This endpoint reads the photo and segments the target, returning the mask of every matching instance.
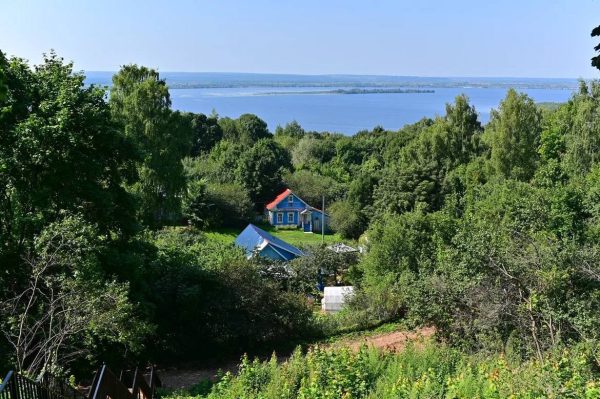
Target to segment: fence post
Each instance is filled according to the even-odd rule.
[[[11,399],[19,399],[20,396],[18,391],[19,391],[17,384],[16,374],[15,373],[11,371],[7,377],[9,380],[8,384],[9,384],[8,388],[11,395]]]

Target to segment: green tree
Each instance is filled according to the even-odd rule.
[[[480,152],[480,144],[481,134],[483,130],[474,106],[469,105],[468,98],[464,95],[460,95],[456,97],[454,104],[446,104],[446,113],[445,118],[447,134],[446,138],[448,151],[447,157],[452,160],[451,169],[458,165],[467,163],[476,155]]]
[[[148,267],[148,279],[151,283],[148,300],[153,304],[157,322],[157,339],[150,344],[155,347],[159,359],[195,360],[233,354],[249,350],[271,349],[275,345],[300,337],[310,332],[311,310],[306,301],[296,294],[282,290],[279,283],[270,278],[267,267],[258,262],[249,262],[241,251],[228,244],[209,240],[187,228],[167,228],[152,234],[151,238],[158,250],[157,257]]]
[[[565,168],[571,175],[580,176],[585,174],[590,171],[594,164],[598,162],[600,149],[600,117],[600,83],[596,82],[591,82],[589,86],[584,82],[580,82],[580,90],[573,97],[565,107],[565,111],[559,114],[560,119],[558,121],[566,130],[564,139],[565,143],[565,153],[564,158],[565,164]]]
[[[298,142],[306,133],[305,131],[298,122],[294,120],[283,127],[277,125],[274,136],[275,141],[277,142],[289,151],[291,151]]]
[[[321,203],[323,194],[329,202],[341,198],[343,191],[343,186],[330,177],[321,175],[317,172],[313,172],[308,170],[298,170],[292,173],[286,173],[283,178],[286,186],[303,199],[314,206]]]
[[[7,61],[5,56],[3,52],[1,50],[0,53],[0,104],[2,104],[5,100],[7,96],[8,89],[6,85],[5,79],[6,79],[4,72],[7,66]]]
[[[595,55],[592,59],[591,65],[596,68],[600,70],[600,55]],[[591,35],[593,37],[600,36],[600,26],[597,26],[592,30]],[[596,52],[600,52],[600,44],[596,46],[595,45],[594,49]]]
[[[294,121],[287,123],[282,129],[279,125],[276,130],[276,135],[280,135],[287,136],[297,139],[301,139],[306,133],[299,123],[295,119]]]
[[[205,178],[209,181],[217,183],[228,183],[237,180],[236,171],[241,158],[246,149],[241,143],[225,140],[221,140],[211,151],[208,155],[190,161],[197,170],[196,174]]]
[[[228,183],[208,184],[204,181],[200,180],[190,180],[187,186],[188,191],[184,197],[183,213],[190,223],[199,228],[239,227],[244,226],[252,220],[253,212],[253,205],[247,191],[239,183]]]
[[[193,131],[193,142],[190,155],[192,156],[196,156],[209,151],[223,138],[223,132],[218,122],[218,115],[214,114],[214,115],[207,116],[203,114],[191,114],[191,127]]]
[[[537,167],[539,158],[538,148],[540,141],[541,127],[541,112],[530,97],[524,94],[519,94],[511,88],[506,97],[500,104],[499,110],[492,110],[490,122],[486,128],[485,139],[491,149],[491,165],[495,172],[501,176],[526,181],[532,178]]]
[[[223,134],[223,139],[234,142],[240,142],[240,136],[237,124],[235,120],[228,117],[218,119],[218,124]]]
[[[134,316],[134,309],[127,297],[127,285],[106,279],[101,270],[99,254],[105,250],[106,237],[102,237],[96,229],[77,217],[65,216],[60,220],[50,224],[43,229],[35,240],[33,248],[28,252],[24,266],[27,278],[24,285],[12,284],[8,297],[4,300],[0,297],[0,330],[14,350],[12,358],[19,371],[36,376],[45,371],[61,373],[82,356],[87,356],[96,361],[93,342],[98,345],[102,343],[138,352],[143,338],[149,332],[148,325]]]
[[[271,139],[261,139],[249,150],[244,153],[239,161],[237,173],[237,180],[249,193],[258,210],[263,208],[266,203],[277,193],[281,191],[283,187],[283,176],[285,171],[291,168],[291,164],[288,153],[279,145]]]
[[[122,186],[130,170],[129,166],[133,148],[111,120],[110,110],[105,100],[106,90],[93,86],[85,87],[83,74],[74,74],[70,63],[66,64],[55,53],[45,56],[44,63],[31,70],[23,60],[13,59],[1,69],[6,78],[7,101],[0,104],[0,219],[0,235],[4,243],[0,252],[12,252],[16,256],[42,228],[56,219],[61,211],[68,210],[80,213],[89,221],[96,224],[104,232],[113,231],[118,237],[133,233],[135,228],[134,213],[131,199]]]
[[[451,171],[461,165],[467,164],[481,152],[479,142],[481,134],[481,126],[477,119],[477,114],[474,108],[468,104],[468,99],[464,96],[458,96],[453,104],[447,104],[445,117],[436,119],[432,124],[426,123],[417,126],[418,136],[404,144],[396,158],[397,162],[388,162],[374,194],[376,210],[380,213],[391,212],[400,213],[416,209],[428,211],[440,209],[444,201],[445,188],[448,183],[447,178]]]
[[[324,164],[332,160],[335,155],[335,143],[328,139],[320,136],[316,137],[312,135],[305,135],[294,148],[291,154],[293,163],[296,169],[300,169],[304,168],[308,169],[315,168],[320,164]]]
[[[258,140],[272,137],[271,133],[268,131],[266,122],[265,122],[257,116],[253,114],[243,114],[236,120],[237,130],[239,134],[239,138],[242,143],[250,146],[257,142]]]
[[[357,239],[366,230],[367,226],[368,220],[356,203],[342,200],[343,201],[337,201],[330,205],[327,211],[331,216],[331,226],[333,230],[339,233],[342,237],[350,239]]]
[[[135,65],[126,65],[113,78],[113,84],[110,94],[110,103],[113,117],[124,129],[126,136],[134,142],[139,153],[137,165],[138,181],[129,188],[139,198],[141,219],[147,226],[158,227],[166,223],[171,223],[178,219],[180,210],[180,197],[185,185],[185,179],[181,162],[182,158],[190,153],[193,132],[189,119],[176,112],[170,110],[170,96],[165,82],[155,70]]]

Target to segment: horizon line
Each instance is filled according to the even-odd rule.
[[[291,76],[329,77],[383,77],[406,78],[419,78],[423,79],[430,78],[472,79],[550,79],[589,80],[600,80],[600,76],[594,77],[568,77],[564,76],[560,77],[518,76],[493,76],[489,75],[483,76],[451,75],[440,75],[436,76],[428,75],[405,75],[383,74],[368,74],[346,73],[301,73],[245,72],[219,71],[184,71],[166,70],[162,71],[158,68],[151,68],[161,73],[196,74],[194,73],[215,74],[227,74],[250,75],[268,75]],[[119,70],[108,70],[80,69],[79,71],[85,72],[108,73],[115,73]]]

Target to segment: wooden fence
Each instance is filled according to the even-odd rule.
[[[118,379],[107,366],[103,365],[96,373],[87,394],[75,389],[66,382],[47,373],[36,381],[10,370],[0,385],[0,399],[156,399],[156,388],[162,385],[153,367],[146,376],[137,367],[132,374],[122,370]],[[126,378],[131,375],[131,384],[127,383]]]

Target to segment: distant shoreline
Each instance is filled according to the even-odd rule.
[[[429,89],[353,89],[337,89],[335,90],[326,90],[304,91],[286,91],[276,92],[254,93],[255,96],[274,95],[325,95],[330,94],[349,95],[372,94],[428,94],[435,93],[435,90]]]
[[[469,82],[443,82],[437,83],[431,82],[427,83],[415,82],[389,83],[380,83],[366,82],[362,83],[344,82],[319,83],[313,82],[256,82],[248,83],[244,82],[228,83],[199,83],[191,82],[187,83],[175,82],[170,83],[167,77],[167,84],[168,88],[173,90],[194,89],[229,89],[252,88],[292,88],[296,87],[313,88],[337,88],[335,87],[370,88],[364,90],[384,90],[388,88],[392,90],[409,90],[422,91],[451,88],[508,89],[512,88],[517,90],[530,89],[539,89],[576,90],[578,86],[573,84],[537,83],[533,83],[517,82],[513,83],[493,82],[477,83]],[[342,94],[365,94],[363,93],[339,93]],[[334,94],[335,90],[330,90],[330,94]],[[405,89],[412,87],[416,89]],[[277,94],[284,92],[273,92]],[[351,90],[349,89],[338,89],[341,90]]]
[[[429,90],[453,88],[470,89],[479,88],[484,89],[491,88],[504,89],[513,88],[518,90],[537,89],[551,89],[578,90],[580,80],[565,78],[476,78],[430,77],[351,75],[288,75],[266,74],[208,73],[189,73],[161,72],[161,78],[165,79],[167,86],[171,89],[231,89],[262,88],[285,89],[303,88],[316,91],[325,91],[361,89],[368,90]],[[113,73],[86,71],[86,83],[111,87]],[[342,94],[364,94],[360,93],[339,93]]]

